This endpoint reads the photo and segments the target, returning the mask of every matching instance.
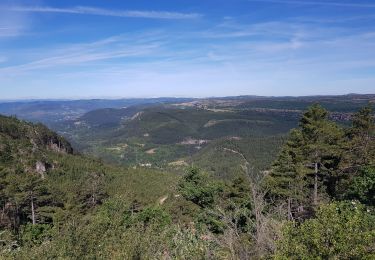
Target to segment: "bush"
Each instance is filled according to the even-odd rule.
[[[375,168],[371,167],[367,167],[363,169],[362,170],[358,176],[354,177],[346,192],[346,196],[350,199],[357,199],[363,203],[371,206],[375,206]]]
[[[196,168],[191,168],[188,172],[179,186],[179,190],[184,198],[202,207],[207,207],[211,206],[214,202],[215,196],[220,189],[217,184],[211,181],[207,176],[202,173]]]
[[[146,226],[152,224],[160,227],[164,227],[172,223],[171,217],[168,213],[159,207],[149,207],[140,212],[139,214],[136,219],[136,220],[140,222]]]
[[[53,233],[53,231],[50,225],[44,224],[39,224],[31,225],[33,224],[28,224],[24,226],[23,227],[21,232],[22,244],[27,245],[38,245],[48,240],[52,237]]]
[[[274,259],[373,259],[375,256],[374,246],[375,242],[375,216],[370,213],[364,206],[355,201],[346,201],[324,205],[318,210],[316,218],[308,220],[299,225],[289,222],[284,226],[282,239],[278,244],[278,249]]]

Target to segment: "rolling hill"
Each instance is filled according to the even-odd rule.
[[[130,98],[128,99],[99,99],[77,100],[36,100],[14,101],[0,101],[0,113],[5,115],[12,116],[14,115],[23,119],[35,122],[41,122],[48,125],[54,123],[78,118],[88,112],[94,110],[108,108],[121,108],[135,105],[148,104],[184,102],[190,101],[193,99],[181,98],[151,98],[147,99],[137,98]]]
[[[375,95],[358,95],[353,94],[342,96],[280,97],[269,97],[247,96],[200,99],[171,99],[167,98],[155,99],[73,101],[37,103],[6,104],[19,112],[22,118],[30,118],[30,113],[37,111],[41,121],[47,121],[49,126],[67,138],[78,151],[89,154],[106,161],[128,166],[139,166],[157,168],[176,168],[188,165],[195,164],[207,170],[216,172],[220,176],[232,175],[241,170],[237,161],[241,161],[240,155],[226,151],[223,155],[223,149],[235,145],[238,152],[242,153],[253,165],[257,169],[266,170],[277,154],[283,138],[289,130],[297,126],[299,118],[306,107],[318,102],[330,110],[330,118],[345,125],[349,121],[352,113],[368,103],[372,103],[375,99]],[[61,113],[61,108],[76,114],[51,121],[49,116],[42,116],[51,113]],[[268,151],[265,155],[258,144],[261,140]],[[224,165],[233,165],[225,168]],[[224,173],[228,170],[232,173]]]
[[[193,107],[185,107],[173,105],[161,105],[146,107],[131,107],[123,109],[108,109],[92,111],[60,129],[63,134],[85,152],[107,160],[125,165],[150,165],[155,167],[162,168],[180,163],[185,165],[197,162],[201,152],[211,149],[215,150],[219,144],[228,143],[245,143],[251,147],[253,142],[260,138],[264,141],[271,140],[263,137],[274,137],[281,141],[281,136],[287,133],[292,127],[296,126],[298,118],[295,114],[280,117],[272,113],[247,111],[234,109],[230,111],[214,111]],[[252,156],[259,152],[258,148],[254,145],[254,149],[247,149],[248,156]],[[282,142],[277,142],[278,145],[269,146],[275,149],[271,154],[277,153],[278,146]],[[266,160],[269,164],[272,159],[271,156]],[[261,164],[264,169],[267,163]],[[204,166],[208,164],[198,164]]]

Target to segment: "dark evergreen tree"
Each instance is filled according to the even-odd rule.
[[[357,199],[366,204],[374,205],[374,200],[368,197],[374,196],[374,189],[375,178],[374,174],[375,156],[375,130],[374,115],[370,106],[366,106],[354,115],[352,119],[352,123],[351,128],[347,129],[345,138],[342,144],[343,153],[340,165],[340,170],[339,189],[336,195],[337,198],[342,199],[346,198]]]
[[[302,148],[304,156],[305,166],[312,169],[311,170],[308,175],[312,176],[312,187],[313,185],[312,199],[313,205],[317,206],[320,198],[321,200],[323,195],[319,196],[319,185],[321,184],[326,186],[322,191],[327,191],[330,195],[334,194],[337,177],[336,175],[339,163],[340,163],[341,149],[340,143],[343,137],[343,131],[335,123],[328,120],[328,113],[324,108],[319,105],[312,105],[303,116],[300,122],[300,126],[303,139],[303,144]]]
[[[22,214],[23,221],[27,222],[30,221],[34,225],[37,223],[50,223],[52,220],[48,213],[54,205],[51,203],[51,193],[48,188],[45,181],[35,174],[24,173],[18,177],[15,182],[11,183],[11,188],[13,189],[15,202],[20,208],[20,214]]]
[[[343,130],[334,123],[328,120],[328,112],[319,105],[312,105],[303,115],[300,121],[299,128],[292,131],[288,140],[284,146],[269,175],[265,180],[270,189],[270,193],[271,197],[284,200],[288,207],[288,218],[295,216],[306,214],[305,209],[311,206],[317,206],[320,200],[324,199],[328,195],[332,196],[336,190],[337,174],[341,156],[341,143],[343,136]]]
[[[306,187],[307,187],[306,180],[306,170],[304,166],[304,159],[302,151],[303,140],[301,131],[298,128],[291,131],[289,139],[284,146],[277,159],[273,165],[270,174],[265,178],[265,182],[271,196],[278,201],[284,201],[287,207],[288,219],[292,219],[298,212],[304,212],[303,208],[307,203],[308,199]]]
[[[344,167],[344,169],[355,170],[361,167],[360,166],[374,164],[375,162],[375,128],[374,117],[371,106],[367,106],[363,108],[353,116],[351,128],[347,132],[347,141],[345,147],[346,153],[345,160],[347,168]]]
[[[88,174],[86,180],[84,180],[79,192],[79,200],[82,204],[83,208],[91,208],[102,203],[103,200],[107,197],[107,193],[105,192],[104,185],[104,174],[95,172],[93,172]]]

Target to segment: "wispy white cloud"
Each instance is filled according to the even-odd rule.
[[[264,22],[249,24],[229,23],[223,24],[215,28],[200,33],[202,38],[227,39],[244,39],[250,41],[263,41],[267,39],[278,44],[280,41],[295,42],[301,40],[315,40],[325,38],[330,38],[345,33],[340,27],[327,27],[327,28],[308,23],[289,21],[270,21],[268,22]]]
[[[14,13],[4,9],[0,6],[0,39],[3,38],[13,37],[18,36],[24,33],[25,29],[29,27],[31,23],[28,17],[27,13]]]
[[[21,35],[22,33],[23,28],[21,27],[10,27],[8,28],[0,28],[0,38],[16,37],[17,36]]]
[[[49,50],[40,51],[41,57],[37,59],[17,65],[0,67],[0,74],[11,74],[15,75],[24,73],[30,71],[60,67],[78,66],[90,63],[114,59],[141,57],[149,55],[155,51],[160,45],[156,42],[142,42],[135,40],[134,43],[127,43],[122,36],[115,36],[89,43],[82,43],[69,45],[59,48],[55,47]],[[30,50],[35,55],[36,50]]]
[[[84,6],[80,6],[68,8],[60,8],[40,6],[14,6],[5,8],[10,11],[19,12],[49,13],[56,13],[75,14],[90,15],[105,16],[118,17],[139,18],[162,19],[194,19],[202,17],[202,14],[194,13],[169,12],[167,11],[156,11],[126,10],[115,10]]]
[[[94,87],[98,94],[106,94],[110,90],[113,95],[169,95],[173,94],[186,95],[191,93],[209,96],[221,89],[223,95],[256,93],[261,94],[308,94],[302,87],[311,89],[311,94],[327,91],[343,91],[336,78],[342,79],[341,83],[349,89],[359,83],[363,83],[362,89],[371,89],[375,80],[373,75],[365,75],[366,71],[371,71],[375,66],[375,34],[371,28],[347,31],[341,26],[323,27],[319,24],[296,21],[279,21],[256,23],[237,23],[233,21],[227,22],[225,27],[217,25],[209,28],[186,31],[182,34],[172,30],[154,30],[128,33],[107,38],[92,42],[87,42],[64,45],[51,45],[37,49],[7,50],[7,58],[12,62],[0,64],[0,86],[11,87],[26,81],[29,88],[44,90],[55,95],[50,89],[64,94],[65,85],[71,86],[70,91],[89,93]],[[360,71],[349,85],[344,79],[350,79],[356,71]],[[293,86],[289,92],[279,86]],[[22,57],[18,60],[13,56]]]
[[[288,4],[307,5],[315,5],[328,6],[345,7],[349,7],[368,8],[375,8],[375,4],[363,3],[353,3],[337,2],[317,1],[312,1],[298,0],[300,1],[294,0],[249,0],[252,2],[274,3],[279,4]]]
[[[237,67],[242,66],[246,67],[250,64],[258,64],[265,61],[277,64],[284,62],[304,62],[312,64],[311,60],[307,60],[310,56],[315,57],[314,64],[334,61],[340,59],[350,66],[352,60],[358,63],[359,58],[364,61],[375,60],[375,55],[369,55],[369,51],[375,47],[374,32],[370,31],[353,33],[349,35],[342,32],[340,28],[327,28],[323,29],[318,26],[299,23],[275,22],[268,22],[249,25],[233,24],[230,28],[218,27],[205,31],[187,32],[183,34],[178,34],[162,31],[151,31],[121,35],[117,35],[92,42],[66,45],[40,49],[27,49],[19,53],[7,53],[11,55],[23,56],[18,65],[11,65],[3,64],[0,69],[0,73],[16,74],[49,68],[71,69],[75,66],[86,67],[95,70],[96,65],[110,62],[132,65],[127,63],[127,58],[131,59],[132,63],[148,65],[152,61],[159,61],[171,68],[180,66],[187,63],[198,65],[215,66],[219,63],[232,63]],[[214,42],[210,41],[198,45],[194,44],[207,38],[215,38]],[[186,46],[178,50],[173,47],[182,43]],[[358,46],[354,51],[351,46]],[[249,61],[244,64],[244,59]]]

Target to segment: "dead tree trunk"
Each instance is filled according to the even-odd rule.
[[[291,199],[289,196],[288,201],[288,219],[289,221],[292,220],[292,216],[291,203]]]
[[[315,163],[314,180],[314,189],[313,200],[313,204],[316,206],[318,203],[318,163]]]
[[[35,225],[36,224],[35,215],[34,201],[32,196],[31,200],[31,204],[32,218],[32,224]]]

